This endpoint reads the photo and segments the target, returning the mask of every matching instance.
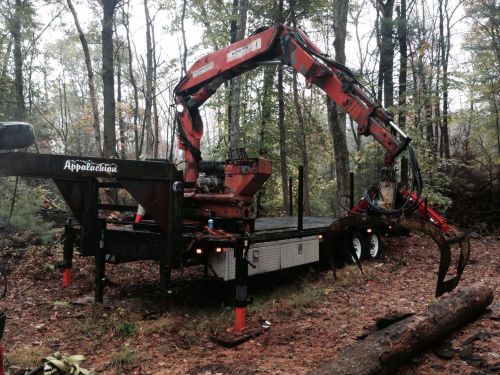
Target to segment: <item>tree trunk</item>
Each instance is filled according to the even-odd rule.
[[[187,0],[183,0],[182,6],[181,17],[181,33],[183,44],[183,50],[181,64],[181,76],[184,76],[187,72],[187,57],[188,53],[186,37],[185,32],[185,18],[186,14]]]
[[[279,134],[280,162],[282,185],[283,207],[288,216],[290,214],[290,207],[288,185],[287,159],[286,140],[285,115],[284,93],[283,80],[283,68],[280,64],[278,67],[278,80],[277,84],[278,100]]]
[[[493,291],[481,283],[471,285],[464,289],[447,294],[436,303],[431,304],[425,311],[403,320],[375,333],[353,346],[342,350],[336,359],[326,362],[310,373],[315,375],[326,374],[360,375],[367,374],[393,374],[397,368],[405,363],[418,353],[425,350],[445,337],[464,324],[480,315],[483,311],[493,300]]]
[[[23,6],[21,0],[16,0],[15,3],[14,19],[12,21],[12,32],[14,48],[13,55],[14,55],[15,83],[14,81],[16,96],[16,120],[23,121],[26,115],[26,111],[24,99],[23,67],[22,44],[22,36],[21,32],[23,12],[22,8]]]
[[[119,136],[119,146],[120,144],[119,150],[120,158],[124,160],[126,156],[125,153],[126,149],[125,140],[125,125],[123,113],[124,105],[122,101],[122,79],[121,52],[118,50],[116,55],[117,59],[117,88],[118,114]]]
[[[328,121],[333,143],[337,185],[337,196],[349,195],[349,154],[347,146],[346,133],[346,114],[327,96],[327,103]],[[345,51],[346,29],[349,0],[338,0],[334,6],[334,14],[335,36],[334,42],[335,56],[335,60],[344,65],[346,60]]]
[[[33,78],[32,80],[34,70],[33,67],[33,63],[35,55],[35,50],[33,47],[30,51],[30,61],[27,69],[28,73],[27,82],[28,80],[28,108],[27,115],[30,116],[32,115],[33,101]]]
[[[238,148],[238,144],[240,139],[240,109],[241,87],[241,77],[239,76],[232,79],[230,87],[231,88],[230,123],[230,148],[233,149]],[[247,20],[248,4],[248,0],[241,0],[239,3],[239,8],[238,13],[239,17],[238,22],[235,41],[243,39],[245,35]]]
[[[144,96],[145,97],[144,123],[146,134],[146,156],[151,159],[154,155],[154,136],[152,122],[152,98],[153,86],[152,88],[153,80],[153,65],[152,48],[153,50],[151,35],[151,28],[152,24],[149,12],[148,0],[144,0],[144,7],[146,23],[146,47],[147,51],[146,56],[146,88]]]
[[[432,106],[431,89],[430,84],[427,83],[427,79],[424,74],[426,74],[422,64],[422,71],[420,72],[421,76],[420,78],[422,82],[422,89],[424,97],[424,101],[423,105],[424,109],[424,121],[426,132],[427,140],[431,146],[431,151],[434,155],[435,151],[435,139],[433,130],[432,113]]]
[[[406,104],[407,70],[407,19],[406,15],[407,11],[406,0],[401,0],[400,5],[398,8],[398,38],[400,54],[399,90],[398,105],[399,103],[399,113],[398,117],[399,121],[399,125],[401,129],[406,129]],[[408,160],[404,155],[401,159],[401,181],[406,184],[408,183]]]
[[[443,72],[443,88],[442,86],[443,96],[442,126],[441,131],[444,156],[449,159],[450,157],[449,141],[448,118],[448,66],[450,46],[450,21],[447,13],[446,38],[444,35],[443,1],[445,1],[445,8],[448,4],[447,0],[440,0],[439,3],[440,23],[441,55],[441,60]]]
[[[142,151],[139,138],[138,119],[139,114],[138,111],[139,107],[138,92],[137,82],[136,81],[133,68],[133,58],[131,42],[129,24],[129,20],[128,15],[124,10],[123,15],[123,25],[125,26],[127,39],[128,63],[128,67],[130,83],[133,89],[134,107],[133,125],[134,133],[135,157],[138,160]]]
[[[375,24],[376,28],[376,37],[377,47],[380,55],[382,50],[381,43],[381,28],[380,5],[377,1],[375,4],[376,10],[376,20]],[[377,74],[377,100],[382,103],[383,97],[383,70],[379,68]],[[381,63],[379,58],[379,64]]]
[[[393,33],[393,12],[394,0],[386,0],[386,3],[380,2],[382,7],[381,30],[380,66],[379,69],[382,73],[383,79],[383,84],[384,106],[386,109],[394,105],[393,82],[394,47],[392,35]]]
[[[311,213],[309,194],[309,162],[307,148],[307,144],[305,132],[305,126],[304,113],[299,100],[297,73],[294,69],[292,74],[292,78],[293,100],[298,122],[299,146],[301,150],[301,154],[303,170],[303,210],[304,215],[309,216]],[[297,27],[297,19],[295,9],[295,0],[290,0],[290,6],[292,23],[293,27]]]
[[[238,16],[239,0],[233,0],[232,4],[232,8],[230,24],[229,36],[230,44],[236,42],[238,26]],[[232,104],[233,86],[234,84],[232,79],[227,86],[227,81],[225,87],[230,89],[227,92],[227,112],[228,130],[228,134],[230,138],[232,129],[231,127],[232,111]]]
[[[272,96],[272,91],[275,69],[271,67],[266,67],[264,73],[261,107],[261,118],[259,142],[259,156],[265,156],[267,153],[265,140],[266,138],[266,130],[270,123],[273,109]],[[265,184],[264,187],[260,189],[257,194],[256,205],[256,216],[258,217],[262,216],[262,198],[264,194]]]
[[[153,48],[152,52],[153,66],[153,86],[152,90],[153,120],[154,144],[154,148],[153,153],[154,158],[159,158],[159,146],[160,142],[159,131],[159,119],[157,97],[157,90],[156,92],[157,84],[157,69],[158,65],[156,55],[156,42],[154,28],[154,24],[152,23],[151,31],[152,33],[152,42]]]
[[[119,0],[102,1],[103,10],[102,33],[102,63],[103,86],[104,114],[104,142],[103,153],[105,157],[117,157],[116,148],[115,113],[114,71],[113,26],[114,13],[116,5]]]
[[[499,111],[497,101],[494,90],[492,90],[492,107],[494,108],[495,118],[496,132],[498,153],[500,154],[500,124]],[[492,81],[491,83],[492,87],[494,84]]]
[[[304,215],[308,216],[311,212],[309,196],[309,165],[307,147],[305,132],[305,123],[303,114],[301,106],[299,102],[299,97],[297,85],[298,85],[297,78],[297,72],[293,70],[293,96],[294,104],[298,121],[299,139],[299,144],[301,151],[303,170],[303,178],[304,210]]]
[[[9,65],[9,60],[13,45],[13,38],[9,38],[7,46],[5,53],[4,52],[3,57],[0,69],[0,80],[1,82],[5,82],[8,69]]]
[[[73,16],[74,20],[79,36],[84,54],[84,58],[87,71],[89,92],[89,97],[91,104],[93,116],[93,124],[96,152],[98,156],[102,156],[103,152],[101,142],[100,125],[99,114],[95,90],[93,69],[88,44],[86,38],[80,25],[76,11],[71,0],[67,0],[67,4]]]

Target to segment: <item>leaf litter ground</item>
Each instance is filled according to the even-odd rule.
[[[433,302],[439,256],[437,248],[431,240],[416,234],[407,238],[385,239],[382,259],[363,263],[364,275],[354,265],[337,270],[337,282],[331,272],[314,267],[304,267],[250,279],[250,293],[254,298],[248,314],[249,324],[257,325],[268,319],[272,326],[268,332],[233,349],[225,349],[211,342],[209,337],[231,324],[233,285],[204,277],[202,268],[196,267],[173,272],[174,293],[171,310],[162,316],[159,312],[158,267],[153,261],[107,266],[107,276],[111,283],[105,290],[105,304],[93,304],[93,258],[75,257],[72,287],[61,288],[61,272],[51,266],[62,259],[61,245],[34,246],[11,253],[5,260],[9,275],[9,290],[7,298],[0,302],[8,317],[4,339],[8,364],[24,368],[35,366],[45,356],[57,351],[67,354],[83,354],[88,358],[84,366],[103,374],[305,374],[370,331],[377,318],[396,312],[403,313],[420,311]],[[498,304],[500,265],[500,237],[485,237],[472,240],[471,260],[462,277],[461,287],[480,280],[493,289],[496,297],[491,308],[483,316],[454,333],[449,339],[417,357],[400,370],[400,374],[480,374],[495,373],[500,367],[499,313]]]

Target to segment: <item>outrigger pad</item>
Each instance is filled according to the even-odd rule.
[[[211,336],[211,340],[216,343],[224,347],[228,348],[232,348],[237,346],[245,342],[258,336],[269,328],[259,327],[257,328],[245,330],[243,333],[238,333],[224,332]]]
[[[22,122],[0,122],[0,150],[10,150],[14,149],[23,148],[30,146],[35,142],[35,136],[33,127],[30,124]]]

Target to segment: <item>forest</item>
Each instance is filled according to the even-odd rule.
[[[435,347],[413,360],[401,361],[401,374],[468,373],[479,368],[491,374],[498,370],[498,303],[481,315],[498,291],[498,267],[500,211],[500,6],[499,0],[1,0],[0,5],[0,142],[3,122],[31,123],[37,140],[28,151],[41,155],[65,155],[67,164],[105,157],[107,178],[128,162],[166,162],[181,171],[192,167],[187,155],[195,155],[182,127],[183,105],[175,90],[213,67],[209,64],[192,71],[209,54],[278,25],[303,32],[321,51],[313,60],[351,69],[350,76],[411,140],[423,182],[422,207],[434,207],[454,229],[461,227],[466,235],[433,242],[421,232],[391,232],[392,221],[381,229],[364,225],[360,231],[346,230],[341,240],[356,251],[354,232],[367,247],[377,237],[377,254],[347,255],[344,268],[315,271],[319,258],[278,274],[260,275],[250,282],[251,298],[247,298],[246,279],[254,264],[247,258],[251,244],[246,245],[243,298],[236,261],[233,284],[223,284],[208,259],[208,251],[226,254],[226,247],[199,247],[192,245],[211,236],[236,243],[230,215],[214,224],[211,213],[191,222],[190,190],[182,196],[187,207],[182,229],[169,222],[169,230],[185,242],[182,256],[203,255],[204,268],[165,265],[162,255],[116,262],[103,250],[107,228],[132,223],[141,194],[100,194],[94,210],[105,208],[106,218],[96,215],[95,253],[85,254],[86,229],[72,238],[70,211],[77,216],[60,179],[46,180],[1,173],[0,182],[0,293],[1,304],[8,316],[4,337],[9,374],[24,374],[43,363],[55,363],[63,357],[67,367],[78,368],[84,359],[70,359],[69,354],[85,354],[90,373],[145,374],[321,373],[318,365],[330,374],[338,364],[323,363],[341,352],[348,367],[361,353],[344,349],[349,345],[365,345],[382,330],[373,327],[387,316],[421,317],[418,312],[434,306],[433,291],[436,275],[441,276],[443,247],[471,239],[460,254],[467,265],[460,283],[470,288],[450,298],[481,298],[467,320],[482,316]],[[313,85],[296,70],[274,59],[226,80],[198,111],[204,126],[200,149],[203,160],[230,164],[235,150],[246,156],[271,160],[272,174],[250,201],[256,218],[269,218],[285,225],[290,217],[340,218],[351,215],[353,205],[390,174],[403,190],[417,181],[412,149],[405,149],[388,169],[386,150],[371,137],[318,84]],[[220,349],[213,340],[243,300],[248,323],[266,327],[265,333],[236,349]],[[440,333],[429,342],[438,342],[460,326],[451,316],[435,324]],[[215,194],[208,182],[195,188],[203,208],[203,194]],[[127,178],[112,183],[104,178],[94,186],[126,187]],[[150,239],[165,231],[151,206],[145,211],[159,223]],[[167,288],[173,308],[166,313],[160,306]],[[186,230],[198,224],[201,229],[186,245]],[[114,210],[120,204],[131,208],[129,218]],[[330,241],[327,232],[313,232],[316,241]],[[458,310],[464,306],[444,299],[443,307]],[[73,243],[78,236],[81,257],[73,257]],[[173,213],[177,203],[168,202],[168,209]],[[0,157],[11,155],[0,146]],[[255,231],[245,222],[244,233]],[[437,243],[442,259],[432,247]],[[259,262],[259,249],[252,259]]]
[[[498,217],[497,182],[500,145],[499,102],[499,76],[500,54],[498,4],[495,0],[467,1],[264,1],[104,1],[36,1],[8,0],[1,5],[0,42],[1,65],[0,120],[25,120],[35,126],[40,152],[135,159],[151,157],[173,160],[182,167],[182,153],[178,151],[172,90],[192,63],[203,55],[243,38],[261,26],[283,23],[301,27],[323,51],[350,68],[414,140],[421,165],[428,199],[465,225]],[[339,198],[348,192],[348,172],[354,171],[357,196],[378,179],[383,159],[382,150],[366,137],[358,136],[356,125],[331,103],[317,86],[306,90],[302,78],[285,66],[261,67],[234,80],[219,91],[202,109],[207,129],[202,140],[202,152],[209,159],[225,159],[229,147],[245,147],[249,155],[264,155],[272,160],[274,173],[259,196],[258,215],[281,215],[290,211],[288,182],[297,180],[297,166],[303,165],[305,172],[305,211],[318,215],[339,213],[346,204]],[[397,173],[407,174],[403,161]]]

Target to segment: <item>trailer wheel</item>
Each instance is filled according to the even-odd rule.
[[[375,233],[371,233],[367,235],[366,241],[367,247],[366,256],[368,260],[373,260],[378,258],[380,254],[381,242],[379,235]]]
[[[22,148],[27,147],[31,145],[35,142],[35,139],[33,127],[29,124],[21,122],[0,122],[0,150],[5,150]]]
[[[359,261],[360,261],[364,258],[365,252],[365,243],[363,235],[358,231],[355,231],[351,233],[349,246],[350,244],[351,248],[355,253]],[[357,263],[352,255],[350,255],[350,260],[351,258],[352,263]]]

